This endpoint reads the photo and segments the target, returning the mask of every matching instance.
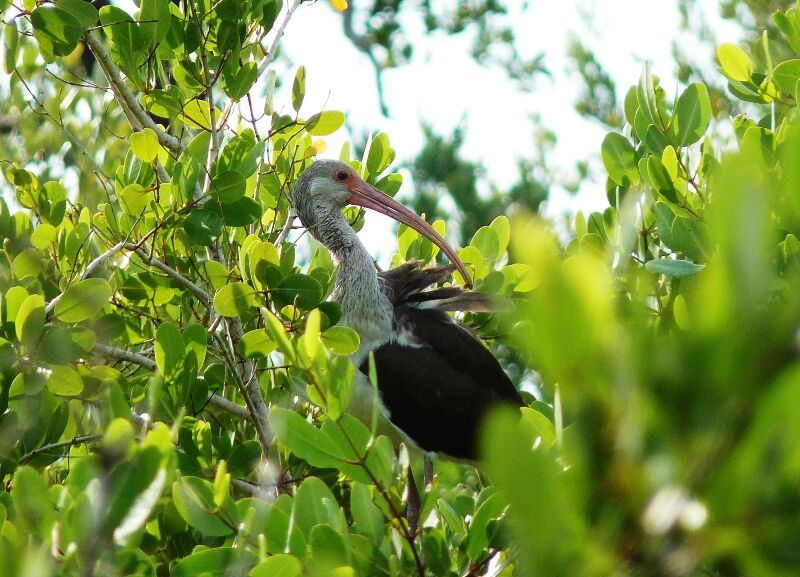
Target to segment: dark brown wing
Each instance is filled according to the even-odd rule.
[[[447,311],[478,312],[497,312],[506,311],[513,307],[509,301],[495,295],[471,291],[466,293],[461,286],[453,286],[437,288],[430,288],[446,279],[454,270],[453,265],[443,265],[422,266],[421,261],[410,261],[390,270],[377,273],[383,284],[385,293],[394,307],[424,303],[426,307]]]
[[[439,311],[403,307],[397,312],[409,330],[404,340],[384,344],[374,351],[378,384],[382,402],[389,412],[391,421],[421,447],[428,451],[439,452],[461,459],[477,459],[478,432],[488,410],[501,404],[518,407],[524,405],[519,393],[489,350],[468,331],[451,320],[446,314]],[[368,361],[361,366],[361,371],[368,374]]]

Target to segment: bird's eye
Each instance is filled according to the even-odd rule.
[[[335,176],[336,180],[342,182],[348,179],[348,174],[346,171],[342,170],[337,172]]]

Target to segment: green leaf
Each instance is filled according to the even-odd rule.
[[[128,13],[116,6],[108,5],[101,8],[99,12],[100,20],[105,32],[111,40],[111,53],[115,60],[131,82],[138,86],[143,84],[140,70],[140,66],[147,57],[148,44],[144,40],[138,25]]]
[[[321,334],[321,338],[324,345],[330,350],[336,354],[342,356],[347,356],[355,353],[358,349],[360,345],[360,341],[359,334],[353,329],[349,327],[336,325],[329,328]]]
[[[285,554],[277,554],[267,558],[252,569],[247,577],[296,577],[300,576],[302,572],[302,568],[301,564],[297,558],[291,555]]]
[[[645,263],[645,269],[656,274],[662,274],[669,277],[676,278],[684,278],[695,274],[704,268],[705,265],[700,264],[696,264],[690,261],[677,259],[660,258],[649,261]]]
[[[139,27],[142,36],[148,44],[152,46],[161,42],[165,39],[170,30],[171,24],[171,17],[169,4],[170,0],[141,0],[139,18]]]
[[[180,117],[189,127],[210,131],[211,127],[211,110],[208,104],[205,100],[195,99],[184,104],[180,112]],[[221,111],[215,107],[214,112],[214,121],[219,122],[221,115]]]
[[[185,476],[179,478],[172,487],[175,506],[185,521],[195,529],[207,536],[225,536],[233,533],[233,528],[221,520],[220,516],[224,516],[224,511],[217,513],[217,507],[214,503],[214,491],[212,483],[197,477]]]
[[[499,215],[491,222],[490,226],[496,233],[498,241],[498,256],[502,256],[506,252],[510,238],[511,227],[509,219],[504,215]]]
[[[640,112],[642,113],[648,124],[653,124],[657,126],[662,126],[662,121],[658,109],[657,99],[655,91],[655,82],[649,64],[645,62],[637,89],[637,96]]]
[[[692,83],[680,96],[674,110],[672,121],[672,129],[676,146],[687,146],[700,140],[707,130],[711,117],[711,103],[706,86],[701,83]]]
[[[723,43],[718,46],[717,51],[717,57],[723,72],[729,79],[741,82],[750,82],[752,74],[752,63],[748,55],[742,48],[735,44],[729,43]]]
[[[309,542],[311,557],[315,566],[322,571],[331,571],[337,568],[341,568],[347,565],[348,561],[347,549],[342,534],[329,525],[320,524],[315,526],[311,529]],[[338,506],[334,500],[332,503],[338,510]],[[298,503],[298,496],[294,502]]]
[[[194,366],[198,369],[202,368],[206,357],[209,336],[205,327],[198,323],[194,323],[185,327],[182,335],[186,353],[186,359],[184,364],[187,364],[190,358],[194,362]]]
[[[12,271],[15,277],[20,280],[30,276],[33,277],[38,276],[42,269],[42,254],[37,248],[28,248],[19,253],[14,259],[12,263]]]
[[[495,518],[500,516],[507,506],[507,501],[500,493],[493,493],[479,506],[473,517],[470,527],[466,552],[469,558],[474,561],[478,559],[485,551],[489,549],[489,536],[487,530],[488,523]]]
[[[317,477],[308,477],[301,483],[296,492],[294,500],[294,513],[295,521],[306,536],[310,537],[314,528],[320,525],[327,525],[331,528],[338,528],[338,514],[340,510],[336,499],[328,486]]]
[[[221,203],[226,204],[234,203],[243,197],[246,191],[246,182],[243,174],[235,170],[228,170],[214,176],[212,180],[212,191],[219,199]]]
[[[183,223],[184,230],[195,243],[202,246],[211,246],[221,234],[223,229],[222,218],[218,213],[208,210],[196,210],[191,212]]]
[[[305,128],[308,133],[315,136],[325,136],[331,134],[340,128],[344,124],[345,116],[343,112],[334,110],[329,110],[318,113],[309,118],[306,122]]]
[[[580,572],[576,554],[586,541],[581,532],[581,504],[585,495],[576,489],[576,480],[564,475],[563,468],[553,456],[543,448],[534,446],[521,430],[518,415],[510,412],[496,412],[490,416],[486,425],[483,445],[489,474],[498,487],[506,494],[516,538],[516,545],[524,552],[522,574],[557,574],[570,575]],[[536,510],[536,515],[528,514]]]
[[[677,203],[678,200],[676,191],[668,172],[661,162],[658,157],[651,155],[647,157],[646,164],[649,178],[653,186],[658,193],[670,202]]]
[[[82,29],[80,22],[69,12],[57,6],[45,5],[35,8],[30,15],[30,20],[34,30],[34,35],[46,60],[51,61],[54,56],[66,56],[74,50],[80,40]]]
[[[773,81],[781,91],[794,95],[798,80],[800,80],[800,59],[790,59],[779,64],[773,71]]]
[[[11,22],[5,22],[3,27],[4,47],[4,69],[7,74],[11,74],[16,69],[19,52],[19,31],[15,23]]]
[[[55,394],[63,396],[74,396],[78,395],[83,391],[84,385],[83,380],[77,371],[71,367],[66,365],[55,365],[50,368],[50,374],[47,381],[47,388]]]
[[[298,68],[293,81],[292,90],[292,106],[295,111],[299,112],[303,102],[305,94],[305,83],[306,73],[304,65]]]
[[[484,258],[494,261],[499,257],[500,242],[497,234],[494,229],[488,226],[483,226],[478,229],[469,243],[479,250]]]
[[[394,159],[395,153],[390,144],[388,134],[380,132],[371,140],[366,162],[367,177],[376,177],[386,169]]]
[[[262,213],[261,205],[256,201],[249,197],[245,196],[240,198],[236,201],[219,207],[222,221],[225,226],[238,227],[243,227],[257,222],[260,220]]]
[[[246,358],[265,358],[277,348],[277,343],[271,337],[266,329],[255,329],[244,334],[239,344],[239,352]]]
[[[269,422],[277,438],[297,456],[315,467],[324,468],[338,468],[342,463],[341,452],[337,444],[327,435],[306,420],[296,412],[278,407],[271,407],[269,414]]]
[[[303,310],[308,310],[314,308],[321,302],[323,295],[323,291],[322,287],[318,281],[311,276],[296,273],[287,275],[276,288],[273,288],[270,294],[277,306],[282,307],[288,305],[293,305]]]
[[[23,344],[28,353],[34,353],[37,349],[38,344],[43,332],[46,318],[44,300],[42,296],[38,294],[33,294],[26,297],[22,302],[17,311],[14,319],[17,337]]]
[[[166,377],[173,377],[177,375],[179,368],[183,365],[183,361],[186,353],[183,338],[180,330],[177,325],[170,322],[164,322],[159,325],[155,335],[155,359],[160,373]]]
[[[134,535],[144,526],[161,496],[167,477],[166,467],[158,466],[153,474],[143,475],[141,469],[136,470],[137,482],[133,484],[125,483],[127,495],[125,501],[133,497],[127,508],[127,513],[120,521],[113,534],[115,542],[119,544],[126,544],[129,538]],[[158,462],[153,457],[150,462]],[[150,452],[155,455],[156,452],[151,450]]]
[[[228,469],[232,475],[244,477],[250,475],[256,468],[262,453],[260,442],[253,440],[246,440],[243,442],[235,445],[228,458]]]
[[[130,135],[131,148],[135,155],[144,162],[149,163],[153,162],[157,157],[160,147],[157,135],[151,128],[145,128],[141,130]],[[134,210],[133,214],[138,214]]]
[[[31,236],[31,242],[32,246],[40,250],[45,250],[55,238],[57,231],[55,227],[49,223],[43,222],[38,225],[34,230]]]
[[[258,306],[259,303],[257,298],[255,289],[243,282],[234,282],[224,286],[215,293],[214,300],[214,307],[222,316],[235,317],[240,316],[245,313]]]
[[[98,21],[99,16],[97,8],[89,2],[82,0],[56,0],[55,5],[67,12],[77,20],[83,29],[96,25]]]
[[[180,560],[171,568],[170,577],[197,577],[220,576],[231,574],[231,568],[236,568],[236,575],[244,575],[257,561],[256,556],[243,547],[217,547],[199,550]]]
[[[16,470],[11,481],[11,500],[14,506],[15,516],[15,524],[21,531],[37,537],[39,541],[43,541],[50,537],[50,532],[55,519],[55,512],[49,498],[48,487],[40,473],[30,467],[24,466]]]
[[[55,307],[55,315],[60,321],[71,323],[80,322],[94,316],[108,303],[113,291],[107,280],[99,278],[90,278],[78,282],[68,287],[58,301]]]
[[[140,184],[134,183],[124,187],[119,196],[120,204],[124,212],[135,217],[139,216],[146,210],[151,194]]]
[[[668,144],[667,140],[663,132],[653,124],[647,126],[643,141],[646,147],[653,155],[661,155],[663,151]]]
[[[620,186],[630,186],[639,183],[639,174],[637,164],[637,156],[635,150],[627,138],[620,134],[615,132],[609,132],[603,140],[601,147],[601,154],[604,165],[610,177]]]
[[[369,537],[371,541],[376,547],[380,545],[385,536],[385,522],[384,517],[380,509],[373,503],[369,488],[366,484],[358,483],[353,483],[350,496],[350,506],[355,528],[358,532]]]
[[[288,361],[294,363],[296,360],[296,354],[294,348],[291,343],[280,320],[268,310],[265,310],[264,315],[267,322],[267,328],[269,332],[281,351]]]
[[[376,188],[377,188],[389,196],[394,197],[402,186],[403,178],[401,173],[390,173],[375,183]]]
[[[320,336],[321,314],[318,309],[313,309],[308,314],[303,334],[301,338],[302,347],[301,351],[304,350],[309,359],[313,359],[320,349]]]
[[[231,100],[237,101],[246,96],[256,81],[258,76],[258,67],[256,63],[251,61],[247,62],[240,66],[234,66],[232,61],[229,61],[222,75],[222,88]]]

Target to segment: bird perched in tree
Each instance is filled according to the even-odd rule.
[[[471,331],[454,320],[446,311],[486,311],[492,308],[488,295],[469,292],[458,286],[430,289],[458,270],[468,286],[472,284],[466,268],[455,252],[435,229],[412,211],[366,182],[347,164],[331,160],[316,160],[301,174],[293,190],[292,201],[302,223],[315,238],[330,250],[338,267],[333,299],[342,305],[341,323],[359,332],[361,345],[353,360],[366,376],[369,354],[373,352],[377,373],[378,401],[381,413],[391,425],[382,429],[428,452],[441,453],[459,459],[476,460],[479,428],[488,410],[500,404],[518,407],[524,404],[519,393],[491,353]],[[412,228],[433,242],[454,265],[422,267],[415,261],[385,272],[378,272],[371,256],[343,215],[342,210],[348,204],[375,210]],[[364,375],[358,379],[349,411],[363,419],[370,414],[375,401],[372,386]]]

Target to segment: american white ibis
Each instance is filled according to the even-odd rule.
[[[330,160],[317,160],[301,174],[293,191],[293,203],[302,223],[314,237],[330,250],[339,266],[333,296],[342,306],[342,323],[355,329],[360,334],[361,346],[353,360],[365,375],[368,371],[368,354],[374,352],[381,413],[402,436],[427,452],[443,453],[455,458],[472,460],[477,458],[477,438],[482,419],[491,407],[504,403],[519,407],[523,402],[517,390],[494,357],[475,335],[445,312],[456,310],[485,310],[486,295],[464,292],[461,286],[424,290],[448,277],[453,266],[419,267],[418,263],[408,263],[387,272],[378,272],[371,256],[343,215],[342,209],[349,204],[371,209],[386,215],[412,228],[432,241],[447,256],[469,285],[471,281],[465,266],[453,250],[432,226],[406,207],[367,183],[347,164]],[[372,385],[363,377],[358,380],[350,411],[362,418],[370,414],[374,400]]]

